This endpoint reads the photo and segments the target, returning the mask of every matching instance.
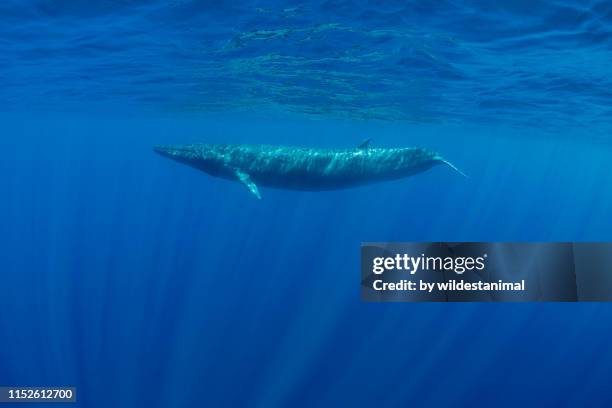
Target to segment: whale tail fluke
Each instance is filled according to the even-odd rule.
[[[441,157],[436,158],[441,162],[445,164],[466,178],[469,178],[469,176],[462,171],[453,164],[445,159]]]

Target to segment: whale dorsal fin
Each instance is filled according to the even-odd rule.
[[[235,174],[237,178],[242,184],[246,186],[248,190],[252,193],[259,199],[261,199],[261,196],[258,189],[256,184],[253,182],[248,174],[237,169],[236,168],[235,173]]]
[[[371,138],[368,138],[361,142],[358,146],[359,149],[369,149],[370,147]]]

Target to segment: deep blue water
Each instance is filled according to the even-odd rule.
[[[606,304],[366,304],[359,301],[359,244],[363,241],[609,241],[612,237],[612,144],[612,3],[605,1],[418,1],[394,2],[352,1],[272,2],[120,1],[6,1],[0,3],[0,152],[0,278],[0,385],[75,385],[81,407],[248,406],[610,406],[612,308]],[[440,152],[471,176],[467,180],[441,166],[411,179],[345,191],[306,194],[261,188],[263,200],[256,200],[238,184],[216,179],[154,155],[151,146],[160,143],[221,142],[353,147],[369,136],[377,146],[423,146]]]

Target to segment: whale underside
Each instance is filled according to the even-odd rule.
[[[343,189],[407,177],[420,173],[440,164],[448,165],[462,174],[458,169],[435,152],[420,148],[371,148],[367,140],[358,147],[349,149],[330,149],[284,146],[255,145],[206,144],[155,146],[154,150],[161,155],[203,171],[213,176],[241,182],[257,197],[261,198],[258,186],[301,191],[319,191]]]

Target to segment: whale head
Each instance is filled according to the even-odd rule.
[[[154,147],[154,151],[162,156],[198,169],[212,175],[220,175],[225,171],[224,158],[217,145],[198,144],[196,145],[158,145]]]

